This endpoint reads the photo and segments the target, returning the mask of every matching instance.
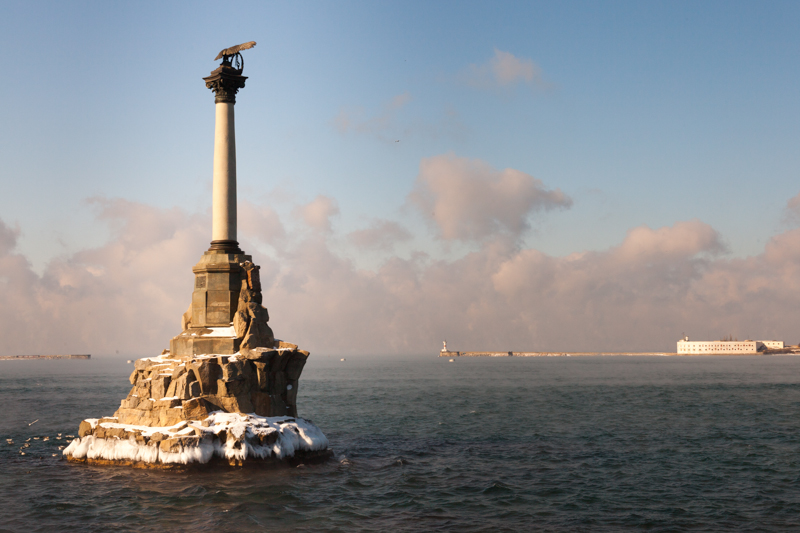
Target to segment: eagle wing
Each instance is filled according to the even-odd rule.
[[[224,56],[230,56],[234,55],[240,51],[252,48],[256,45],[255,41],[248,42],[224,49],[216,56],[215,61],[220,59]]]

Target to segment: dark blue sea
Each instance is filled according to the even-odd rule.
[[[58,449],[84,418],[112,414],[131,387],[127,380],[132,367],[123,360],[99,357],[90,361],[0,361],[0,532],[120,531],[241,532],[254,531],[458,531],[800,531],[800,357],[603,357],[439,359],[435,357],[348,357],[346,362],[312,355],[300,381],[298,411],[322,428],[331,442],[336,458],[324,465],[268,470],[224,470],[181,472],[78,465],[64,462]],[[20,453],[20,446],[30,437],[30,446]]]

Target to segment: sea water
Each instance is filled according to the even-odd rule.
[[[326,432],[336,456],[328,464],[271,470],[221,470],[178,472],[72,464],[63,460],[59,451],[84,417],[110,416],[131,387],[127,380],[132,367],[122,360],[98,357],[90,361],[0,361],[0,531],[26,532],[97,531],[344,531],[613,531],[646,529],[650,531],[800,530],[800,357],[635,357],[461,358],[452,362],[434,357],[321,357],[312,355],[299,384],[298,410]]]

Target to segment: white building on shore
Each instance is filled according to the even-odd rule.
[[[756,354],[766,349],[784,349],[784,341],[767,340],[761,341],[748,340],[742,341],[689,341],[689,337],[685,337],[677,342],[677,354],[684,354]]]
[[[756,341],[763,344],[766,348],[771,349],[781,349],[785,348],[784,341],[768,340],[765,340],[761,341]]]

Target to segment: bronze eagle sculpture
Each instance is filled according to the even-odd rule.
[[[228,57],[234,56],[240,53],[240,51],[252,48],[256,46],[256,41],[251,41],[224,49],[216,56],[214,60],[224,59],[224,60]]]

